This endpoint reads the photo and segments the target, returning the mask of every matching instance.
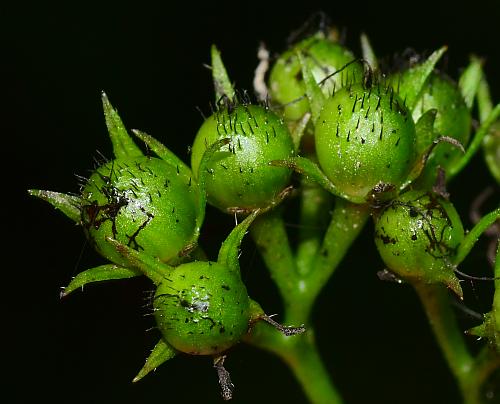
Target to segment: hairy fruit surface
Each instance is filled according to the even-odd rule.
[[[209,203],[224,211],[234,209],[251,210],[268,206],[289,184],[291,170],[286,168],[270,167],[269,162],[284,159],[294,155],[294,146],[289,131],[280,118],[264,106],[250,105],[239,105],[232,108],[224,108],[216,112],[205,121],[199,130],[193,143],[191,164],[194,174],[199,176],[200,161],[207,147],[222,139],[229,139],[229,143],[214,154],[207,167],[208,173],[206,182],[207,196]]]
[[[389,88],[381,88],[377,86],[365,88],[360,83],[341,89],[326,101],[316,123],[315,136],[316,151],[320,166],[332,183],[352,202],[363,202],[373,193],[384,192],[398,189],[406,180],[414,164],[416,156],[415,149],[416,136],[414,123],[409,112],[399,97]]]
[[[132,160],[122,159],[112,160],[98,168],[90,177],[82,192],[81,218],[82,224],[89,239],[103,256],[117,264],[127,264],[105,238],[110,237],[136,250],[141,251],[167,262],[177,256],[193,236],[196,226],[195,190],[188,176],[179,173],[175,167],[157,158],[137,157]]]

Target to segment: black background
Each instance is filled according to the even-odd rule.
[[[187,149],[202,121],[197,106],[207,113],[213,97],[210,74],[203,64],[209,63],[209,46],[217,43],[229,72],[238,87],[250,89],[259,41],[264,41],[274,54],[285,49],[287,34],[296,29],[315,11],[324,10],[338,27],[345,28],[346,44],[359,54],[359,34],[366,31],[379,55],[389,55],[409,47],[425,53],[447,43],[447,72],[456,78],[472,51],[486,59],[485,67],[495,100],[500,99],[500,58],[498,50],[500,9],[497,1],[471,1],[466,9],[452,2],[370,3],[332,1],[324,4],[286,4],[269,2],[222,3],[218,2],[127,5],[119,2],[104,2],[96,7],[80,1],[49,5],[44,2],[0,6],[2,109],[2,127],[4,143],[3,191],[4,275],[3,333],[6,338],[3,366],[4,402],[21,403],[46,400],[53,403],[97,403],[220,402],[216,374],[207,358],[177,357],[137,384],[130,383],[158,337],[143,305],[151,286],[144,278],[92,286],[60,302],[58,289],[79,272],[103,261],[86,246],[82,232],[48,205],[25,195],[27,187],[74,192],[79,191],[75,175],[88,175],[98,151],[111,157],[100,101],[100,90],[105,90],[129,128],[139,128],[158,138],[187,161]],[[348,403],[459,403],[458,394],[411,288],[378,281],[376,271],[384,268],[374,249],[369,225],[320,297],[315,314],[319,346],[334,380]],[[237,388],[233,403],[305,403],[305,398],[286,367],[277,358],[247,346],[237,346],[226,362]],[[249,240],[245,242],[241,267],[251,295],[270,313],[281,313],[276,291]],[[474,196],[492,181],[479,155],[449,189],[467,228],[472,226],[467,214]],[[209,209],[203,237],[213,254],[233,223],[231,218]],[[473,289],[464,284],[469,308],[486,311],[492,286],[475,283]],[[486,242],[482,241],[462,267],[467,273],[487,274],[484,252]],[[465,326],[473,323],[461,314]],[[470,339],[473,350],[479,344]]]

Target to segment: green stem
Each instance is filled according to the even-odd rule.
[[[311,303],[303,304],[305,298],[308,302],[312,302],[309,289],[304,287],[304,281],[299,274],[280,210],[276,209],[267,213],[256,219],[251,228],[251,234],[280,292],[284,304],[286,325],[307,325],[307,330],[305,334],[286,337],[267,324],[261,323],[256,324],[252,332],[247,338],[247,342],[277,354],[291,369],[312,404],[338,404],[342,402],[319,355],[314,340],[309,318]]]
[[[296,260],[298,272],[301,276],[305,276],[312,268],[314,260],[321,245],[324,229],[329,219],[332,197],[328,192],[314,183],[302,176],[302,187],[300,213],[300,226],[298,229],[299,240],[296,253]]]
[[[474,403],[478,401],[474,387],[475,383],[474,366],[474,360],[468,351],[463,337],[463,333],[458,326],[454,312],[451,306],[446,288],[441,285],[435,285],[423,283],[415,283],[414,286],[427,315],[429,321],[437,341],[451,370],[457,381],[463,396],[466,403]]]
[[[490,227],[494,222],[500,218],[500,208],[497,209],[482,217],[480,221],[474,226],[466,236],[462,242],[459,247],[456,255],[453,262],[456,265],[460,264],[466,257],[477,241],[482,233]]]
[[[498,352],[497,352],[489,346],[484,346],[476,358],[475,363],[475,382],[473,386],[474,388],[474,393],[470,395],[476,398],[477,401],[480,402],[481,392],[482,387],[488,379],[496,370],[500,368],[500,356]]]
[[[277,286],[283,299],[288,300],[288,296],[295,291],[298,281],[298,277],[295,262],[286,231],[281,209],[274,209],[262,215],[255,220],[250,229],[251,234],[256,245],[268,269],[273,280]]]
[[[494,273],[495,281],[495,290],[493,300],[492,310],[493,314],[493,320],[495,335],[497,337],[496,344],[498,352],[500,356],[500,239],[497,243],[497,251],[495,261]]]
[[[300,271],[289,243],[282,215],[279,209],[269,212],[256,219],[251,228],[251,234],[280,292],[285,308],[285,325],[306,325],[307,329],[306,334],[286,337],[265,324],[257,324],[247,339],[250,343],[273,352],[282,358],[294,373],[312,404],[341,404],[341,398],[332,384],[327,370],[321,360],[314,341],[310,318],[311,311],[317,296],[344,256],[355,239],[360,233],[370,214],[368,206],[354,204],[338,199],[335,205],[330,222],[321,246],[315,241],[308,247],[319,251],[315,259],[310,261],[309,268],[304,267]],[[302,219],[308,218],[307,209],[303,213]],[[321,216],[309,206],[316,217]],[[311,255],[311,249],[304,256]],[[310,200],[304,203],[314,203]],[[308,225],[302,221],[301,225]],[[313,234],[310,240],[314,240]]]
[[[330,380],[329,374],[322,361],[316,347],[313,330],[309,327],[305,334],[288,337],[284,336],[267,324],[257,323],[248,338],[248,342],[263,349],[265,349],[277,355],[287,364],[302,387],[305,394],[311,404],[342,404],[342,399],[332,384]]]
[[[485,121],[493,109],[493,105],[490,92],[489,86],[484,76],[479,84],[477,95],[478,109],[481,124]]]
[[[500,104],[497,104],[491,111],[487,118],[482,122],[480,127],[472,140],[465,153],[462,157],[457,164],[450,168],[449,172],[447,172],[447,177],[450,179],[457,175],[468,163],[472,158],[477,151],[481,146],[483,142],[484,137],[488,134],[490,129],[494,122],[498,120],[500,116]]]
[[[314,263],[314,267],[307,279],[306,282],[311,295],[310,298],[313,302],[321,290],[336,269],[351,245],[360,233],[370,215],[370,210],[368,206],[356,204],[337,198],[330,222],[321,247]]]

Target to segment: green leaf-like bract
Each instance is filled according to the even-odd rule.
[[[222,61],[220,53],[215,45],[212,45],[211,50],[212,70],[212,74],[216,98],[217,103],[221,98],[225,96],[232,100],[235,94],[234,88],[233,87],[228,76],[226,69]]]
[[[161,338],[160,341],[156,344],[151,353],[147,359],[145,364],[136,376],[134,377],[133,382],[137,382],[149,373],[154,370],[162,364],[177,355],[177,351]]]
[[[259,213],[259,210],[255,210],[233,229],[222,245],[219,252],[217,262],[232,270],[239,270],[239,262],[238,260],[239,250],[242,240],[250,225]]]
[[[82,288],[88,284],[97,282],[113,280],[126,279],[142,275],[142,273],[137,270],[118,266],[113,264],[106,264],[86,270],[78,274],[62,292],[61,297],[64,297],[77,289]]]
[[[81,220],[81,213],[80,209],[81,203],[81,198],[78,196],[74,196],[62,193],[44,190],[38,190],[32,189],[27,191],[31,195],[39,198],[44,200],[48,202],[54,207],[59,210],[76,223],[79,224]]]
[[[106,123],[111,141],[113,146],[113,151],[116,158],[131,158],[143,156],[143,154],[139,147],[134,143],[132,139],[128,134],[126,129],[120,117],[109,101],[107,96],[103,91],[102,96],[102,101]]]

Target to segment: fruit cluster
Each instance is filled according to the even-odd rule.
[[[98,166],[77,195],[30,189],[31,194],[47,201],[80,226],[95,249],[110,263],[86,270],[75,277],[63,291],[64,296],[90,283],[145,275],[157,286],[152,305],[161,338],[134,382],[178,353],[213,356],[225,400],[232,397],[232,383],[223,365],[227,351],[242,340],[273,351],[295,366],[301,366],[298,351],[313,348],[310,311],[318,294],[369,217],[374,218],[374,241],[387,268],[384,274],[426,293],[447,288],[463,299],[457,268],[481,234],[500,217],[500,208],[487,215],[467,234],[446,190],[446,184],[464,168],[476,151],[483,147],[491,174],[500,182],[498,135],[500,105],[493,107],[479,59],[473,57],[457,83],[436,68],[446,48],[400,67],[382,68],[366,36],[361,36],[363,58],[358,58],[338,40],[334,29],[326,28],[296,42],[275,60],[268,75],[260,68],[255,78],[257,97],[263,102],[251,102],[247,94],[234,89],[215,45],[211,50],[216,109],[202,124],[192,143],[190,167],[153,137],[135,129],[133,133],[155,156],[146,155],[133,139],[104,93],[102,97],[106,122],[113,147],[114,158]],[[282,295],[287,326],[278,325],[248,294],[240,273],[238,258],[242,239],[249,229]],[[207,203],[241,219],[224,241],[216,261],[207,259],[199,243]],[[500,356],[500,295],[498,291],[492,312],[485,316],[485,324],[472,331],[487,338]],[[282,223],[288,198],[299,198],[301,229],[294,252]],[[320,393],[307,387],[307,380],[297,374],[312,403]],[[340,402],[333,388],[322,394],[333,402]],[[475,107],[479,113],[479,126],[472,135]],[[326,231],[311,229],[325,221],[330,223]],[[465,382],[461,389],[465,397],[478,393],[468,391]],[[496,277],[500,272],[497,252]]]

